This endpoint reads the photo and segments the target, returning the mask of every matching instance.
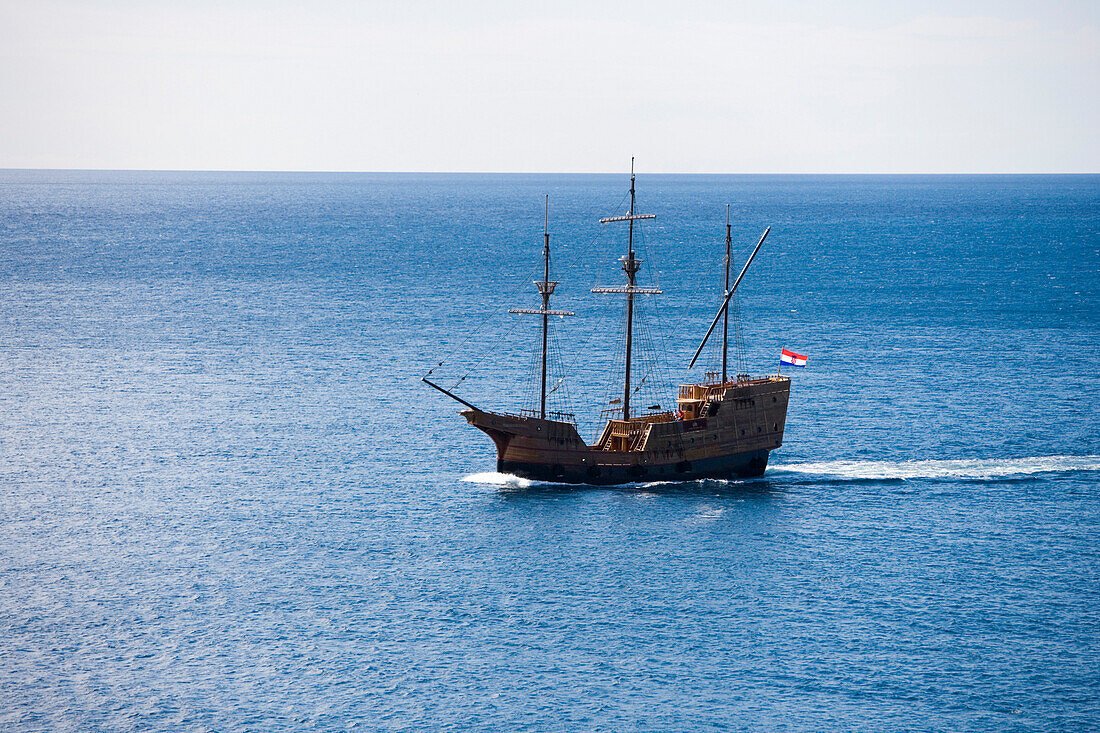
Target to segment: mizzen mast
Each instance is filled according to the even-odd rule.
[[[641,260],[636,258],[633,243],[634,220],[655,219],[655,215],[638,215],[634,214],[635,200],[635,186],[634,159],[632,156],[630,186],[630,207],[627,215],[600,219],[600,224],[624,221],[628,222],[628,254],[621,258],[622,268],[627,277],[628,285],[624,288],[593,288],[591,292],[602,293],[627,294],[626,344],[624,390],[622,401],[622,420],[630,420],[630,410],[633,320],[635,294],[660,294],[661,290],[657,288],[644,288],[636,286],[636,274],[641,268]]]
[[[730,207],[727,203],[727,209],[725,265],[725,270],[724,295],[728,295],[729,291],[731,259],[731,236]],[[724,315],[723,332],[722,357],[722,383],[725,384],[727,380],[728,344],[729,322],[729,310],[728,305],[723,310]]]
[[[510,309],[509,313],[542,315],[541,368],[540,401],[540,419],[546,419],[547,384],[548,372],[548,319],[550,315],[573,316],[573,312],[549,309],[549,302],[558,282],[549,280],[550,274],[550,237],[548,231],[548,194],[545,201],[544,216],[544,280],[534,282],[542,298],[542,309]]]
[[[688,369],[693,368],[707,341],[717,325],[723,314],[726,310],[732,297],[761,247],[770,231],[770,225],[765,230],[757,244],[736,279],[732,287],[727,289],[723,302],[718,311],[690,363]]]

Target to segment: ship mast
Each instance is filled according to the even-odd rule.
[[[550,239],[548,231],[548,194],[545,199],[544,218],[544,247],[543,251],[544,267],[544,280],[534,282],[542,298],[542,306],[539,310],[531,309],[510,309],[509,313],[542,315],[541,368],[540,413],[540,419],[546,419],[547,386],[548,370],[548,319],[550,315],[571,316],[575,314],[569,311],[553,310],[549,308],[550,298],[559,282],[549,280],[550,274]]]
[[[632,337],[634,302],[634,296],[633,289],[637,272],[640,268],[640,264],[635,257],[633,243],[635,188],[634,161],[632,156],[632,164],[630,184],[630,203],[628,225],[628,253],[621,266],[628,277],[627,309],[624,392],[623,401],[623,420],[629,420],[632,355]]]
[[[541,366],[540,419],[545,419],[546,415],[547,358],[548,342],[548,333],[549,301],[552,290],[549,279],[550,250],[549,245],[548,220],[548,193],[545,198],[544,211],[544,280],[536,284],[542,297],[542,343]]]
[[[593,288],[592,293],[615,293],[627,295],[627,314],[624,389],[622,401],[622,420],[630,420],[630,410],[633,320],[635,294],[661,294],[658,288],[641,288],[636,286],[636,274],[641,268],[642,260],[636,259],[633,244],[634,220],[655,219],[655,215],[638,215],[634,214],[635,200],[635,186],[634,159],[632,156],[630,186],[630,207],[627,215],[600,219],[600,223],[628,221],[628,254],[621,258],[622,268],[627,277],[628,283],[627,288]]]
[[[726,292],[724,300],[689,364],[689,369],[693,368],[707,341],[725,312],[734,293],[742,280],[768,235],[771,227],[767,227],[733,284]]]
[[[726,245],[725,260],[725,273],[724,294],[729,294],[729,286],[731,259],[731,238],[730,207],[727,203]],[[727,306],[723,311],[724,315],[723,332],[722,359],[722,384],[726,384],[727,378],[728,346],[729,316],[729,310]]]

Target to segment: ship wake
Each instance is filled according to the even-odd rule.
[[[777,478],[785,476],[832,480],[893,480],[928,479],[982,480],[1027,477],[1035,474],[1100,471],[1100,455],[1068,456],[1060,455],[1010,459],[913,460],[909,461],[836,461],[774,465],[768,469],[768,475]]]
[[[494,472],[483,472],[469,475],[462,478],[462,481],[466,482],[503,488],[520,489],[531,487],[535,482],[521,477],[510,474]]]
[[[642,482],[618,485],[622,488],[642,486],[648,488],[692,485],[707,486],[714,484],[749,484],[766,480],[821,481],[872,481],[943,480],[969,481],[1025,479],[1031,476],[1056,473],[1100,472],[1100,455],[1073,456],[1057,455],[1010,459],[912,460],[906,461],[857,461],[845,460],[771,465],[763,477],[752,479],[698,479],[684,482],[670,481]],[[537,486],[556,486],[560,484],[535,481],[510,474],[494,472],[484,472],[463,476],[462,481],[506,489],[525,489]]]
[[[511,474],[495,472],[483,472],[464,476],[461,480],[465,482],[506,489],[550,488],[555,487],[565,488],[594,487],[594,485],[588,484],[562,483],[558,482],[528,479]],[[631,482],[622,484],[604,485],[597,487],[603,489],[626,488],[655,485],[666,482]]]

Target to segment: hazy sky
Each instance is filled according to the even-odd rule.
[[[0,167],[280,170],[623,171],[634,154],[644,172],[1100,172],[1100,1],[1080,2],[730,2],[415,2],[264,2],[240,0],[144,1],[0,0]]]

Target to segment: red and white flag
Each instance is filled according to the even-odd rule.
[[[781,364],[785,364],[793,366],[804,367],[807,365],[808,356],[801,355],[784,348],[781,355]]]

